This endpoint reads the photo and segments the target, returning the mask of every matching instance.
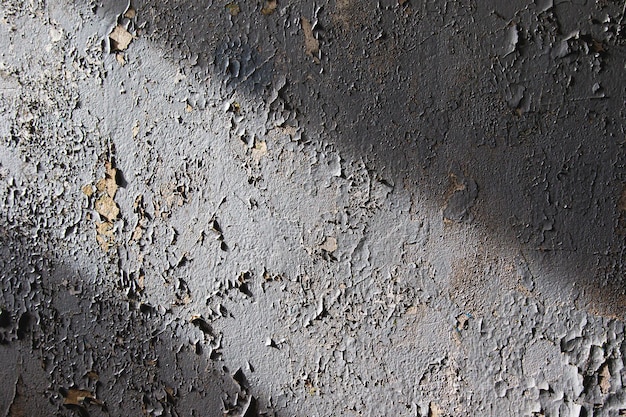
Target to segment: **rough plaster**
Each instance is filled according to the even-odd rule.
[[[0,131],[1,265],[3,289],[0,319],[0,414],[9,416],[90,415],[462,416],[616,416],[626,414],[624,318],[626,299],[623,274],[626,197],[624,161],[625,75],[624,3],[616,1],[470,1],[288,2],[169,1],[3,0],[0,10]]]

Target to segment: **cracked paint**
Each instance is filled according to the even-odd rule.
[[[3,291],[0,301],[0,369],[7,386],[0,396],[0,415],[239,415],[413,415],[613,416],[626,413],[624,354],[624,125],[624,6],[616,1],[452,2],[379,1],[368,4],[347,0],[316,3],[155,1],[7,0],[0,7],[0,37],[5,47],[0,59],[0,267]]]

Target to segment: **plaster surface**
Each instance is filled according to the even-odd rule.
[[[293,416],[626,416],[624,237],[626,232],[626,175],[625,166],[626,74],[625,5],[623,1],[337,1],[3,0],[0,10],[0,268],[3,289],[0,305],[0,415]]]

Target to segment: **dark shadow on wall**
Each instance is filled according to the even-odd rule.
[[[186,321],[178,322],[152,307],[132,300],[110,287],[115,275],[96,276],[86,271],[78,271],[55,259],[54,250],[45,250],[45,243],[15,232],[17,227],[0,226],[0,267],[3,291],[0,301],[0,375],[4,381],[0,396],[0,415],[10,417],[48,415],[82,416],[149,415],[173,416],[178,415],[265,415],[253,413],[255,401],[249,387],[243,386],[237,378],[210,359],[210,340],[203,338],[204,331]],[[194,347],[189,340],[197,340]]]
[[[271,110],[269,120],[297,128],[296,141],[329,141],[342,153],[363,161],[376,176],[399,191],[409,192],[418,206],[435,208],[444,227],[444,241],[454,242],[456,233],[476,229],[489,240],[480,250],[497,254],[501,247],[514,248],[526,261],[540,291],[556,295],[575,285],[580,304],[603,314],[622,316],[626,311],[624,274],[625,192],[624,148],[625,86],[622,67],[626,57],[623,9],[616,3],[576,5],[565,2],[555,5],[490,2],[383,1],[367,3],[345,0],[325,3],[239,2],[136,0],[138,34],[160,47],[166,57],[204,82],[220,84],[226,98],[237,91],[265,101]]]

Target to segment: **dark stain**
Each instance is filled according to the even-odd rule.
[[[222,415],[221,395],[234,396],[239,389],[226,374],[220,373],[208,355],[200,356],[173,332],[189,332],[196,323],[183,322],[176,326],[168,326],[164,314],[153,307],[122,296],[121,292],[110,294],[105,288],[103,279],[113,281],[113,277],[97,276],[75,271],[51,259],[63,259],[52,237],[40,233],[35,237],[28,237],[18,231],[22,225],[2,223],[0,229],[11,233],[0,233],[0,265],[3,289],[0,314],[0,332],[3,348],[17,350],[20,362],[16,369],[17,375],[6,375],[17,380],[15,395],[9,409],[9,416],[34,415],[65,415],[64,408],[82,416],[114,415],[128,412],[139,414],[149,406],[168,415],[177,415],[194,407],[203,407],[202,412],[211,415]],[[203,387],[203,391],[194,397],[194,405],[184,401],[176,392],[191,390],[169,385],[183,374],[187,382]],[[210,324],[202,319],[200,325],[201,331],[211,331]],[[198,368],[206,370],[201,374],[188,371]],[[90,287],[87,282],[100,284]]]
[[[281,117],[307,135],[318,132],[354,159],[363,159],[369,168],[395,184],[407,184],[406,191],[429,195],[435,201],[442,201],[448,177],[462,167],[468,186],[442,204],[445,219],[471,219],[493,237],[494,244],[517,248],[526,257],[535,276],[558,277],[563,286],[577,285],[584,303],[603,304],[603,296],[592,294],[624,293],[624,237],[615,231],[619,216],[617,192],[626,179],[623,159],[624,79],[621,75],[626,53],[623,31],[613,23],[600,22],[597,17],[607,12],[617,20],[620,5],[601,4],[547,9],[506,7],[499,2],[381,3],[364,6],[350,14],[352,1],[332,2],[317,10],[310,2],[282,7],[283,12],[266,16],[250,5],[242,5],[240,14],[230,17],[220,4],[206,6],[190,1],[135,2],[139,17],[147,24],[142,36],[163,48],[164,54],[202,80],[208,78],[221,83],[226,95],[237,90],[265,100],[274,87],[279,94]],[[319,64],[305,54],[303,33],[298,24],[301,17],[309,19],[322,52]],[[579,25],[581,36],[571,36],[564,28]],[[611,304],[602,309],[625,313],[624,306]],[[513,25],[518,36],[506,40]]]

